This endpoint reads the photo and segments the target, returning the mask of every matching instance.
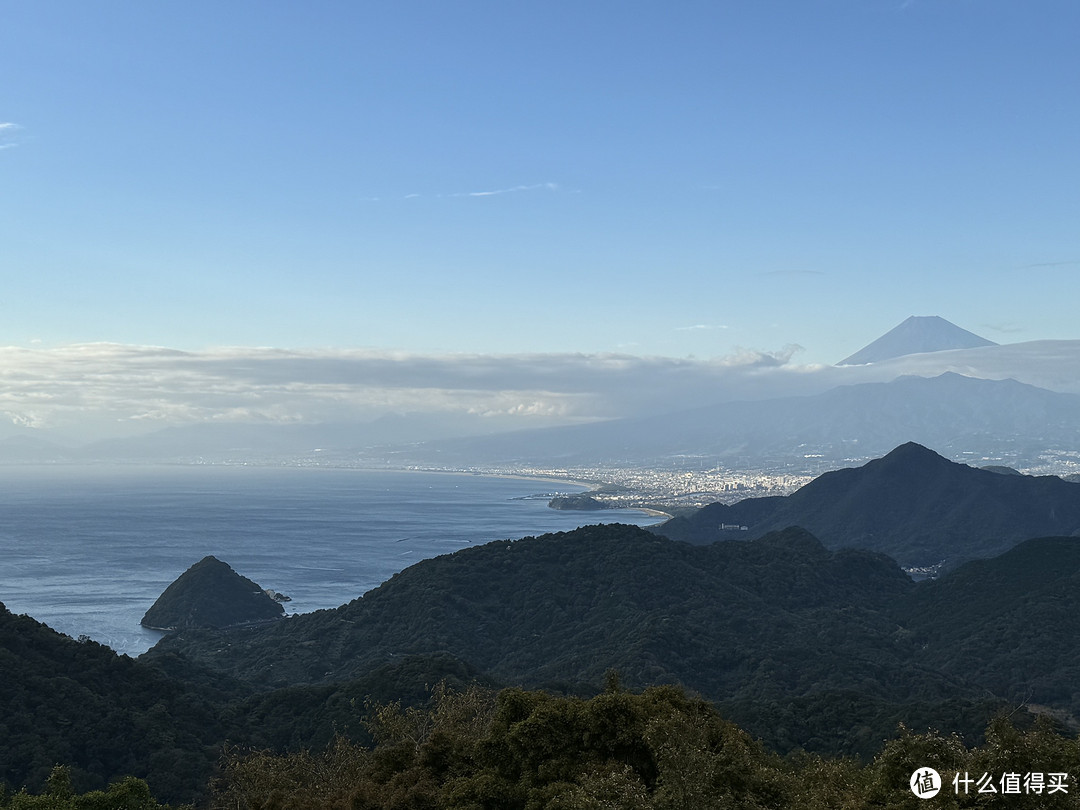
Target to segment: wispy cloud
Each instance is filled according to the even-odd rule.
[[[19,125],[11,122],[0,122],[0,150],[12,148],[18,145],[17,136],[18,132],[22,129]]]
[[[1005,334],[1013,334],[1027,331],[1027,328],[1011,322],[1000,322],[998,323],[982,323],[980,326],[989,330]]]
[[[540,190],[555,191],[559,191],[559,186],[555,183],[548,182],[529,185],[520,185],[496,190],[467,192],[455,193],[447,196],[460,197],[482,197],[495,196],[519,192]]]
[[[1071,260],[1067,261],[1061,261],[1034,263],[1023,265],[1021,265],[1019,269],[1037,269],[1063,267],[1080,266],[1080,260]]]
[[[694,324],[696,325],[684,326],[675,328],[676,331],[700,331],[725,330],[731,328],[727,325],[715,324]]]
[[[792,269],[790,270],[785,270],[765,271],[760,274],[764,276],[781,277],[814,276],[823,276],[827,274],[823,271],[804,269]]]
[[[797,344],[788,344],[778,351],[766,351],[737,347],[735,352],[721,359],[721,363],[730,368],[758,369],[765,368],[779,368],[789,364],[794,355],[804,350],[804,347]]]
[[[563,190],[559,184],[554,182],[542,182],[544,183],[524,184],[491,190],[485,190],[461,192],[420,193],[416,192],[409,193],[399,197],[367,197],[362,199],[371,202],[380,202],[386,200],[401,199],[405,200],[422,199],[473,198],[491,197],[538,191],[559,192]]]

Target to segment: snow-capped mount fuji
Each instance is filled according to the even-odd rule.
[[[878,362],[908,355],[956,349],[967,349],[999,345],[969,331],[965,330],[938,316],[911,316],[894,328],[854,354],[841,361],[838,365],[860,365]]]

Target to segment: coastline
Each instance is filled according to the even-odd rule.
[[[552,477],[442,470],[444,474],[467,475],[471,480],[418,480],[402,473],[436,470],[250,465],[239,469],[272,475],[236,475],[225,465],[159,465],[124,468],[121,476],[102,475],[92,466],[65,467],[62,475],[19,475],[0,499],[8,514],[0,549],[6,563],[0,575],[0,598],[13,613],[25,613],[74,638],[85,635],[133,658],[155,644],[162,632],[141,627],[138,621],[169,584],[194,561],[211,553],[257,581],[292,595],[289,614],[335,608],[366,593],[410,565],[476,544],[561,531],[589,523],[618,522],[649,526],[656,516],[635,507],[626,512],[562,513],[548,508],[544,499],[514,500],[512,496],[551,489],[588,490],[595,484]],[[105,560],[139,559],[138,566],[105,566]],[[314,468],[333,477],[324,485],[321,474],[308,475]]]
[[[549,475],[532,475],[524,473],[502,472],[471,470],[459,470],[439,468],[427,468],[415,467],[353,468],[376,471],[432,473],[513,480],[534,481],[539,482],[578,486],[588,490],[610,482],[600,481],[587,481],[571,478],[562,478]]]
[[[674,516],[669,513],[656,509],[645,507],[625,507],[628,508],[632,508],[652,516],[661,517],[667,519],[673,519]]]
[[[398,471],[408,472],[433,473],[513,480],[531,481],[580,487],[586,492],[574,494],[583,494],[594,491],[599,487],[612,484],[615,482],[599,480],[586,481],[578,479],[520,473],[464,470],[430,469],[413,467],[411,468],[397,468]],[[608,511],[612,509],[623,509],[630,510],[666,520],[671,520],[674,516],[668,512],[645,506],[629,505],[625,506],[615,506],[595,511]],[[568,509],[567,512],[585,511]]]

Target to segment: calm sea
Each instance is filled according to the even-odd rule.
[[[306,468],[194,467],[0,467],[0,600],[14,613],[25,613],[74,638],[82,634],[134,656],[151,647],[161,635],[138,626],[143,613],[178,575],[210,553],[261,585],[291,596],[287,612],[304,612],[339,606],[376,586],[410,564],[473,544],[563,530],[598,522],[656,523],[657,518],[630,509],[576,514],[547,508],[546,493],[582,491],[580,487],[541,481],[450,474]]]

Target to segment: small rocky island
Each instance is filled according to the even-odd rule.
[[[284,607],[254,582],[238,574],[227,564],[212,556],[208,556],[192,566],[172,583],[161,595],[143,617],[141,624],[148,629],[171,631],[196,627],[222,629],[277,620],[284,616]]]

